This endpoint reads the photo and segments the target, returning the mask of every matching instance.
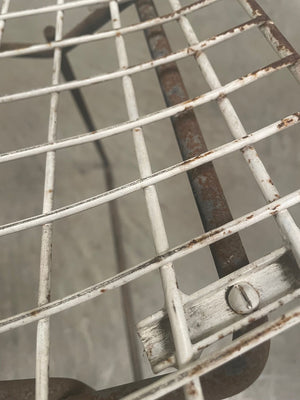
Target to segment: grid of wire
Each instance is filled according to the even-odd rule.
[[[287,208],[300,203],[300,189],[281,198],[264,165],[251,145],[300,122],[300,113],[296,112],[254,132],[247,133],[227,95],[277,71],[288,68],[300,83],[300,65],[299,56],[293,48],[282,36],[273,23],[254,0],[237,0],[251,17],[249,21],[203,41],[199,41],[193,28],[186,16],[219,0],[201,0],[183,8],[178,0],[168,0],[173,12],[155,19],[125,27],[121,26],[120,8],[118,0],[81,0],[66,3],[60,0],[55,5],[29,10],[9,12],[10,0],[3,0],[0,18],[0,42],[7,20],[51,12],[56,12],[55,40],[47,44],[36,44],[24,48],[0,51],[0,58],[53,51],[53,73],[51,86],[0,96],[0,104],[46,95],[51,95],[49,118],[48,141],[32,147],[23,148],[0,154],[0,163],[47,153],[46,161],[43,208],[42,214],[0,226],[0,237],[37,226],[43,226],[40,268],[40,281],[38,307],[0,321],[0,333],[37,321],[36,399],[48,399],[49,338],[49,317],[123,285],[155,269],[160,269],[168,315],[174,340],[179,371],[164,378],[146,388],[126,397],[126,399],[155,399],[181,386],[193,383],[195,391],[186,391],[186,398],[202,399],[203,395],[197,377],[224,363],[235,356],[248,350],[300,321],[300,309],[296,308],[281,319],[279,329],[277,320],[263,325],[208,359],[191,362],[193,355],[193,346],[190,340],[180,292],[176,284],[176,276],[171,262],[269,217],[274,216],[287,247],[291,249],[300,266],[300,232]],[[59,300],[49,301],[52,230],[52,223],[57,220],[104,204],[140,189],[144,190],[157,256],[94,285]],[[241,149],[241,151],[268,204],[218,228],[171,249],[169,247],[155,184]],[[94,141],[122,133],[131,129],[141,178],[114,189],[58,209],[53,209],[53,194],[55,186],[55,152],[61,149]],[[171,117],[187,109],[216,100],[233,136],[232,141],[192,158],[153,173],[143,135],[143,126]],[[84,87],[118,78],[122,80],[129,120],[110,127],[63,139],[56,138],[57,111],[59,94],[63,91]],[[194,57],[211,90],[186,102],[145,115],[139,116],[131,75],[185,58]],[[281,59],[226,84],[221,84],[204,50],[253,28],[259,28]],[[66,47],[100,40],[114,37],[120,67],[116,71],[66,83],[59,83],[62,50]],[[187,47],[161,58],[130,67],[123,35],[177,20],[187,41]],[[66,39],[62,37],[64,11],[92,4],[109,6],[113,30]],[[299,296],[299,290],[283,302]],[[246,322],[242,320],[233,330],[239,329]],[[274,307],[270,306],[268,311],[280,306],[277,302]]]

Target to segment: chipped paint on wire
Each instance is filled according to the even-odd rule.
[[[300,189],[282,198],[230,222],[218,228],[201,235],[189,241],[163,253],[150,260],[146,261],[112,277],[73,294],[34,309],[5,319],[0,321],[0,333],[34,322],[42,318],[53,315],[99,296],[109,290],[115,289],[144,275],[159,268],[167,263],[172,262],[196,251],[241,230],[249,227],[267,218],[275,215],[285,209],[300,203]]]
[[[170,323],[176,350],[176,357],[179,367],[186,365],[193,358],[193,350],[183,306],[181,294],[178,288],[175,271],[171,262],[160,267],[160,271],[166,307]],[[144,193],[148,211],[149,218],[152,229],[153,240],[157,254],[161,254],[169,249],[167,234],[165,228],[160,205],[155,186],[151,185],[144,188]],[[144,137],[143,131],[141,127],[137,127],[132,131],[137,160],[141,178],[145,178],[151,175],[152,171],[149,156]],[[130,120],[137,120],[139,116],[134,87],[131,77],[127,75],[122,80],[125,99]],[[121,35],[117,35],[115,40],[120,70],[128,68],[128,57],[124,39]],[[194,380],[185,387],[185,396],[186,400],[204,400],[202,391],[199,380]],[[112,24],[114,29],[119,29],[121,26],[120,14],[118,4],[115,0],[109,2],[110,7]]]
[[[242,151],[244,158],[248,165],[254,177],[266,200],[270,202],[280,197],[279,193],[273,183],[271,178],[253,146],[247,146]],[[292,217],[287,210],[285,210],[276,216],[276,220],[286,240],[291,243],[293,252],[298,263],[300,266],[300,232]],[[243,138],[247,133],[240,120],[232,104],[225,93],[217,98],[218,104],[221,111],[234,138]],[[212,91],[217,90],[222,87],[221,83],[212,66],[208,58],[204,52],[200,52],[200,54],[195,53],[195,57],[201,71]],[[185,16],[181,16],[178,20],[189,46],[199,42],[194,30],[189,21]],[[170,5],[174,11],[181,8],[180,0],[169,0]],[[299,58],[294,50],[292,56],[298,62]]]
[[[84,200],[55,210],[46,214],[37,215],[21,220],[0,226],[0,236],[6,235],[54,221],[89,209],[129,194],[133,192],[162,181],[221,157],[225,155],[268,137],[300,122],[300,112],[289,116],[242,138],[233,141],[209,151],[205,153],[169,167],[152,174],[151,176],[128,183],[112,190]]]
[[[130,33],[143,30],[155,26],[173,21],[177,19],[179,15],[186,15],[198,10],[219,0],[203,0],[182,8],[181,10],[152,19],[145,22],[135,24],[118,28],[120,29],[102,32],[76,37],[66,38],[59,41],[51,41],[46,44],[37,44],[31,45],[25,48],[19,48],[11,50],[2,51],[0,54],[0,58],[24,55],[25,54],[33,54],[39,52],[46,52],[57,47],[67,47],[91,42],[114,37],[118,34],[124,35]],[[256,18],[254,20],[260,21],[262,18]]]
[[[110,127],[61,140],[56,139],[54,125],[49,126],[48,142],[29,148],[21,149],[0,155],[0,162],[6,162],[47,152],[43,214],[1,226],[0,231],[1,236],[40,225],[50,226],[53,221],[87,210],[138,190],[145,189],[145,196],[152,220],[154,239],[158,256],[90,287],[59,300],[49,302],[49,263],[41,261],[41,281],[39,303],[37,308],[0,321],[0,332],[4,332],[39,320],[37,357],[43,353],[43,361],[37,364],[37,377],[42,371],[43,379],[37,379],[37,391],[39,398],[47,400],[46,380],[49,373],[44,371],[48,364],[48,326],[43,324],[50,316],[98,296],[109,290],[119,287],[155,269],[161,268],[167,304],[180,297],[176,285],[176,277],[171,265],[173,261],[193,252],[269,217],[274,216],[280,228],[283,237],[291,248],[300,265],[300,235],[299,230],[287,209],[300,202],[300,189],[281,198],[267,171],[251,145],[298,123],[299,113],[293,114],[248,135],[226,95],[284,68],[288,68],[296,79],[300,80],[299,56],[260,7],[255,0],[238,0],[249,14],[252,20],[203,41],[199,42],[186,15],[218,0],[201,0],[183,8],[178,0],[168,0],[174,12],[151,20],[122,28],[120,24],[119,5],[117,0],[81,0],[65,3],[61,0],[56,5],[12,12],[8,12],[9,0],[3,0],[0,18],[0,42],[6,20],[53,12],[62,17],[63,11],[94,4],[109,5],[113,22],[113,30],[72,38],[62,38],[62,22],[57,21],[57,33],[54,41],[48,44],[33,44],[25,48],[6,50],[0,53],[0,58],[47,52],[54,58],[54,72],[52,86],[1,96],[0,104],[51,94],[51,104],[50,119],[55,120],[58,95],[61,91],[84,87],[122,77],[129,116],[129,121]],[[169,250],[155,190],[153,185],[240,149],[268,204],[231,222]],[[133,131],[141,178],[112,190],[56,210],[52,210],[55,161],[49,160],[56,150],[94,141],[128,131]],[[153,174],[142,135],[142,126],[173,116],[187,109],[192,109],[213,100],[217,101],[235,140]],[[208,358],[185,366],[194,353],[220,339],[220,335],[225,336],[250,323],[250,317],[246,317],[204,340],[191,346],[188,334],[184,333],[186,323],[183,312],[177,321],[170,305],[168,309],[171,324],[180,323],[181,329],[174,329],[173,334],[178,340],[177,355],[181,370],[127,397],[126,400],[156,398],[185,384],[286,329],[299,321],[300,311],[297,309],[272,322],[264,324]],[[130,75],[188,57],[193,55],[212,90],[178,105],[139,117]],[[280,60],[222,86],[203,50],[257,26],[279,55]],[[120,65],[120,70],[97,76],[62,84],[58,83],[60,56],[63,48],[103,39],[115,36]],[[177,19],[189,46],[165,57],[134,66],[128,66],[125,44],[122,35],[169,22]],[[299,296],[299,289],[253,313],[252,318],[259,318]],[[51,243],[51,234],[46,233],[41,243],[46,249]],[[182,303],[180,298],[176,305],[182,308]],[[165,270],[168,277],[164,279]]]
[[[5,20],[19,18],[23,17],[43,14],[47,13],[73,9],[80,7],[95,5],[103,4],[107,4],[110,0],[77,0],[62,4],[58,4],[54,5],[31,9],[26,9],[14,12],[6,12],[0,15],[0,20]]]
[[[49,391],[50,339],[50,321],[48,317],[39,321],[37,327],[36,352],[36,368],[35,395],[38,400],[47,400]],[[40,263],[40,272],[38,302],[39,306],[46,304],[50,301],[51,289],[50,281],[51,277],[52,251],[53,234],[52,223],[47,223],[42,228]],[[53,209],[55,185],[55,178],[56,156],[55,151],[49,151],[46,156],[44,187],[43,209],[43,213],[51,212]],[[51,94],[48,133],[48,142],[52,142],[56,140],[57,134],[57,117],[59,93],[55,92]],[[61,72],[62,50],[58,48],[54,50],[53,62],[52,85],[58,84]],[[62,10],[58,10],[56,18],[55,39],[61,40],[63,32],[63,19],[64,15]],[[64,0],[57,0],[57,5],[62,7]]]
[[[194,98],[184,102],[141,117],[134,121],[127,121],[110,127],[95,131],[60,140],[53,143],[47,143],[0,154],[0,163],[44,153],[51,150],[55,150],[90,142],[117,134],[167,118],[190,108],[194,108],[224,96],[252,83],[258,79],[268,76],[270,74],[294,64],[300,57],[288,56],[286,58],[271,64],[254,72],[239,78],[221,87],[203,94]],[[119,75],[121,76],[126,74]]]

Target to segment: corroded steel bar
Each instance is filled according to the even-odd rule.
[[[206,232],[232,220],[232,216],[220,183],[212,163],[208,163],[190,171],[188,175],[198,209]],[[244,364],[244,368],[236,369],[236,361],[230,362],[212,372],[210,378],[216,382],[228,381],[226,377],[231,376],[232,383],[240,392],[256,380],[264,367],[268,357],[270,343],[268,342],[262,346],[245,355],[240,359],[240,363]],[[208,151],[193,109],[188,110],[173,116],[171,120],[183,159],[187,159],[203,152]],[[214,243],[210,247],[219,277],[225,276],[249,263],[248,259],[238,233]],[[183,80],[175,63],[171,63],[155,68],[167,106],[172,106],[189,99]],[[157,26],[144,31],[149,49],[154,59],[172,54],[171,47],[162,26]],[[152,0],[136,0],[137,10],[142,21],[156,17],[157,13]],[[219,386],[221,397],[224,393],[224,388]]]
[[[212,163],[209,163],[191,170],[188,175],[198,210],[200,214],[205,231],[211,230],[232,220],[232,216],[220,183]],[[171,119],[174,130],[183,159],[185,160],[207,151],[207,147],[194,112],[191,108],[181,113],[174,115]],[[235,234],[228,238],[211,245],[211,250],[219,276],[222,277],[249,263],[239,235]],[[177,66],[174,62],[156,68],[157,74],[160,84],[167,106],[173,106],[179,103],[187,101],[189,97]],[[153,59],[170,55],[172,52],[171,47],[162,26],[157,26],[145,30],[146,39]],[[155,18],[158,15],[152,0],[137,0],[136,3],[137,10],[142,21]]]

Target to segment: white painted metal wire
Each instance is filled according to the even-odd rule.
[[[279,116],[277,121],[254,132],[247,132],[227,95],[287,67],[299,83],[300,67],[299,56],[288,47],[279,44],[271,29],[273,22],[265,19],[249,0],[237,0],[250,16],[251,20],[205,40],[199,40],[188,18],[190,14],[216,2],[216,0],[206,0],[198,1],[188,7],[183,7],[179,0],[168,0],[173,12],[148,21],[122,27],[119,7],[121,2],[114,0],[81,0],[66,2],[59,0],[54,5],[11,12],[9,10],[10,0],[3,0],[0,18],[0,44],[6,21],[18,18],[48,13],[56,13],[55,40],[47,44],[41,43],[18,49],[4,49],[0,54],[0,58],[35,54],[53,49],[53,71],[51,85],[0,96],[1,104],[47,95],[51,96],[47,142],[14,150],[0,154],[0,163],[11,161],[46,153],[46,160],[43,207],[42,213],[0,226],[0,237],[39,226],[43,227],[42,236],[38,306],[33,310],[28,310],[0,321],[0,333],[5,332],[37,321],[36,382],[36,399],[48,400],[49,340],[49,320],[51,316],[101,295],[136,279],[156,269],[160,269],[166,307],[175,346],[177,363],[179,370],[126,397],[126,399],[154,399],[185,385],[186,399],[203,399],[198,377],[267,340],[300,321],[300,307],[295,308],[276,320],[264,324],[212,355],[194,360],[194,356],[199,350],[219,340],[220,335],[225,336],[249,324],[251,319],[246,317],[196,343],[191,341],[184,309],[185,300],[177,286],[174,261],[270,217],[274,217],[283,239],[285,248],[277,250],[278,254],[289,248],[300,266],[300,231],[288,209],[300,202],[300,189],[281,197],[268,172],[253,145],[261,140],[280,133],[300,122],[300,112]],[[157,257],[134,266],[111,277],[63,298],[49,301],[52,246],[52,222],[102,205],[142,189],[144,191]],[[218,228],[170,249],[155,185],[177,175],[237,151],[241,151],[266,201],[266,205],[250,212]],[[132,131],[140,178],[103,193],[57,209],[53,209],[53,195],[55,187],[55,156],[57,151],[121,134],[130,130]],[[153,172],[143,133],[143,126],[172,117],[188,107],[192,109],[216,100],[233,137],[232,141],[190,159]],[[59,138],[56,134],[58,101],[61,92],[122,78],[122,83],[129,120],[115,125],[67,138]],[[209,87],[208,91],[186,102],[144,115],[139,113],[132,77],[137,73],[193,56]],[[259,29],[281,58],[272,64],[222,85],[204,50],[252,29]],[[65,83],[60,83],[62,50],[68,46],[98,41],[114,37],[119,65],[118,70]],[[166,23],[177,20],[188,46],[165,57],[130,66],[124,37],[128,34]],[[64,14],[70,10],[89,5],[107,5],[110,9],[112,29],[82,36],[63,39],[63,26]],[[299,297],[299,287],[253,313],[256,318],[264,316]],[[192,381],[194,391],[189,390]]]

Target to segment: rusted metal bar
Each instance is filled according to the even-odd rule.
[[[121,287],[122,306],[124,313],[124,319],[127,339],[129,346],[129,355],[132,367],[134,380],[142,380],[142,369],[137,340],[137,333],[136,333],[132,299],[128,284]],[[118,272],[125,271],[127,262],[122,238],[121,222],[117,202],[117,200],[108,203],[110,221],[112,232],[117,268]],[[70,91],[79,113],[88,131],[96,131],[96,126],[90,113],[84,98],[80,89],[77,88]],[[105,180],[105,185],[107,192],[115,188],[114,177],[111,164],[108,156],[101,141],[93,142],[102,162]],[[76,77],[67,55],[63,48],[61,64],[61,70],[65,80],[68,81],[76,80]],[[49,42],[54,40],[55,30],[54,26],[47,26],[44,30],[45,39]],[[83,23],[82,29],[77,28],[79,33],[86,27]],[[95,21],[93,29],[96,25]]]
[[[195,199],[203,224],[206,232],[232,220],[232,216],[212,162],[189,171],[188,175]],[[183,159],[187,159],[208,151],[198,123],[195,114],[193,110],[187,108],[187,110],[172,117],[171,120]],[[222,277],[249,263],[238,233],[228,238],[211,245],[211,251],[215,262],[219,277]],[[189,100],[189,97],[178,69],[175,63],[170,63],[165,65],[157,67],[156,71],[166,103],[169,107]],[[145,30],[145,34],[146,38],[152,58],[155,59],[166,56],[172,53],[171,48],[162,26],[156,26]],[[139,16],[142,21],[157,17],[158,15],[152,0],[137,0],[136,5]]]
[[[270,342],[267,342],[241,357],[218,368],[206,376],[206,382],[203,386],[204,393],[206,398],[221,398],[231,396],[243,390],[255,381],[262,371],[268,358]],[[232,216],[220,183],[212,163],[208,163],[188,172],[188,176],[205,231],[208,231],[232,220]],[[192,109],[187,108],[187,110],[174,116],[171,120],[183,159],[187,159],[207,151],[206,145],[195,114]],[[219,277],[223,277],[247,264],[248,259],[239,236],[237,233],[210,246]],[[175,62],[155,68],[167,107],[189,100],[189,97],[180,73]],[[162,26],[155,26],[144,31],[148,46],[153,59],[163,57],[172,53],[171,47]],[[158,16],[153,0],[136,0],[136,6],[141,22]],[[246,329],[235,334],[234,339],[252,329],[254,324]],[[258,322],[264,322],[266,318]]]

